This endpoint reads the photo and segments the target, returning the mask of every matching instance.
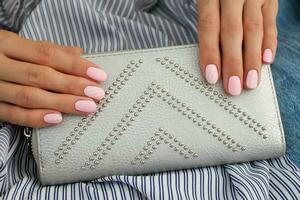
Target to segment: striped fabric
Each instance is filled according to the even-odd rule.
[[[21,128],[4,123],[0,131],[0,194],[3,199],[146,199],[219,199],[223,200],[239,199],[252,200],[269,199],[300,199],[300,170],[286,157],[270,160],[250,162],[239,164],[175,171],[138,176],[113,176],[101,178],[90,182],[82,182],[57,186],[42,187],[37,178],[37,171],[27,143],[21,136]],[[60,44],[81,46],[88,53],[119,50],[124,49],[132,49],[156,47],[193,43],[197,43],[196,24],[197,15],[195,2],[191,0],[66,0],[44,0],[37,7],[23,25],[20,34],[25,37],[37,40],[47,40]]]
[[[0,29],[4,28],[10,30],[15,31],[19,30],[23,22],[23,20],[27,18],[27,17],[35,6],[41,1],[39,0],[1,0],[0,3]]]

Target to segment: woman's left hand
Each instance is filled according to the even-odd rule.
[[[268,64],[273,62],[276,53],[277,43],[277,36],[276,19],[278,8],[278,0],[198,0],[199,20],[199,28],[200,64],[202,73],[206,79],[211,84],[215,84],[222,75],[224,88],[227,93],[235,96],[240,94],[243,88],[250,89],[255,89],[259,83],[262,62]]]

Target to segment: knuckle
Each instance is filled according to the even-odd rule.
[[[74,109],[72,105],[74,104],[74,102],[72,98],[72,97],[65,95],[61,96],[57,96],[55,100],[53,105],[54,105],[55,110],[56,110],[63,113],[74,113]]]
[[[249,32],[263,32],[263,26],[262,22],[261,22],[258,20],[245,20],[244,23],[244,31]]]
[[[214,15],[210,14],[205,14],[207,15],[200,16],[200,17],[198,21],[199,30],[202,31],[219,31],[219,25],[220,27],[219,23],[218,18],[217,19]]]
[[[263,24],[264,22],[264,26],[267,28],[273,28],[277,27],[276,20],[275,19],[265,18]]]
[[[261,53],[259,52],[251,52],[247,53],[247,54],[244,59],[245,59],[245,65],[250,65],[252,67],[256,66],[259,67],[261,63]]]
[[[74,51],[78,54],[83,54],[84,52],[82,48],[78,47],[73,47]]]
[[[69,68],[70,72],[77,74],[81,74],[82,71],[87,68],[87,67],[84,62],[83,62],[81,58],[73,57],[74,58],[70,58],[72,59],[70,69]]]
[[[40,80],[43,80],[42,77],[43,76],[41,72],[41,69],[37,68],[32,68],[31,66],[27,66],[27,71],[26,69],[25,76],[27,81],[29,85],[38,85],[40,84]]]
[[[229,33],[232,32],[242,33],[243,32],[243,28],[241,24],[240,20],[236,20],[230,19],[232,20],[228,20],[222,23],[222,26],[221,31],[226,33],[229,32]]]
[[[66,93],[70,93],[69,94],[73,92],[75,87],[76,88],[78,87],[76,87],[78,83],[76,79],[77,78],[71,78],[70,80],[66,82],[65,87],[65,89],[64,89]]]
[[[37,52],[37,58],[39,63],[46,65],[48,65],[54,57],[56,49],[50,44],[46,43],[43,43],[39,45]]]
[[[67,93],[73,94],[77,94],[79,92],[77,91],[82,91],[81,88],[83,88],[86,83],[86,80],[85,82],[84,78],[77,77],[75,78],[71,78],[66,85],[66,89],[65,89]]]
[[[228,56],[230,57],[225,57],[224,60],[226,66],[231,66],[233,67],[242,66],[243,63],[242,58],[240,58],[236,56]]]
[[[37,74],[38,73],[37,85],[38,84],[42,87],[49,88],[53,89],[53,85],[51,85],[51,82],[53,82],[49,80],[52,78],[49,77],[54,77],[55,73],[54,74],[55,70],[54,69],[47,67],[39,67]]]
[[[53,86],[49,83],[52,81],[48,81],[51,76],[55,70],[51,68],[47,67],[35,67],[29,66],[26,71],[25,74],[26,80],[28,85],[33,86],[38,86],[48,88],[52,88]]]
[[[26,125],[24,126],[29,126],[33,128],[41,128],[43,124],[42,123],[39,117],[35,111],[36,110],[29,110],[27,111],[22,113],[22,118],[19,119],[21,124]]]
[[[210,47],[198,45],[200,46],[200,55],[202,59],[207,60],[215,61],[215,62],[220,60],[220,49],[217,47]]]
[[[264,38],[272,41],[277,41],[278,33],[276,29],[274,30],[269,29],[268,31],[265,31],[264,36]]]
[[[18,91],[16,95],[17,100],[23,105],[21,106],[30,107],[31,104],[32,106],[33,100],[33,91],[29,89],[22,89]]]

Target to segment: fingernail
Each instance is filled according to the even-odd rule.
[[[46,123],[53,124],[58,124],[62,122],[62,115],[60,114],[47,114],[44,116],[44,120]]]
[[[273,54],[271,49],[265,49],[264,52],[263,57],[263,61],[266,63],[272,63],[273,61]]]
[[[240,78],[237,76],[232,76],[229,78],[228,89],[230,94],[234,96],[238,96],[241,92],[241,85]]]
[[[94,101],[86,100],[80,100],[76,102],[75,105],[75,109],[78,111],[88,113],[92,113],[96,111],[96,107],[97,107]]]
[[[255,89],[257,87],[258,83],[258,74],[256,70],[252,70],[248,71],[248,72],[246,80],[246,84],[247,88],[251,89]]]
[[[205,71],[205,77],[208,83],[213,84],[215,84],[218,80],[218,73],[216,65],[212,64],[210,64],[206,66]]]
[[[100,100],[101,99],[105,96],[105,94],[104,90],[98,87],[94,86],[88,86],[84,89],[84,93],[85,95],[94,99]]]
[[[98,68],[94,67],[89,67],[87,71],[87,75],[91,78],[97,81],[105,81],[107,78],[107,74],[102,70]]]

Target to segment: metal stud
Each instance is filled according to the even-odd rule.
[[[263,139],[267,139],[268,137],[265,133],[263,136]]]
[[[184,157],[186,159],[188,159],[190,157],[187,153]]]
[[[59,160],[55,160],[55,164],[60,164],[62,162]]]

